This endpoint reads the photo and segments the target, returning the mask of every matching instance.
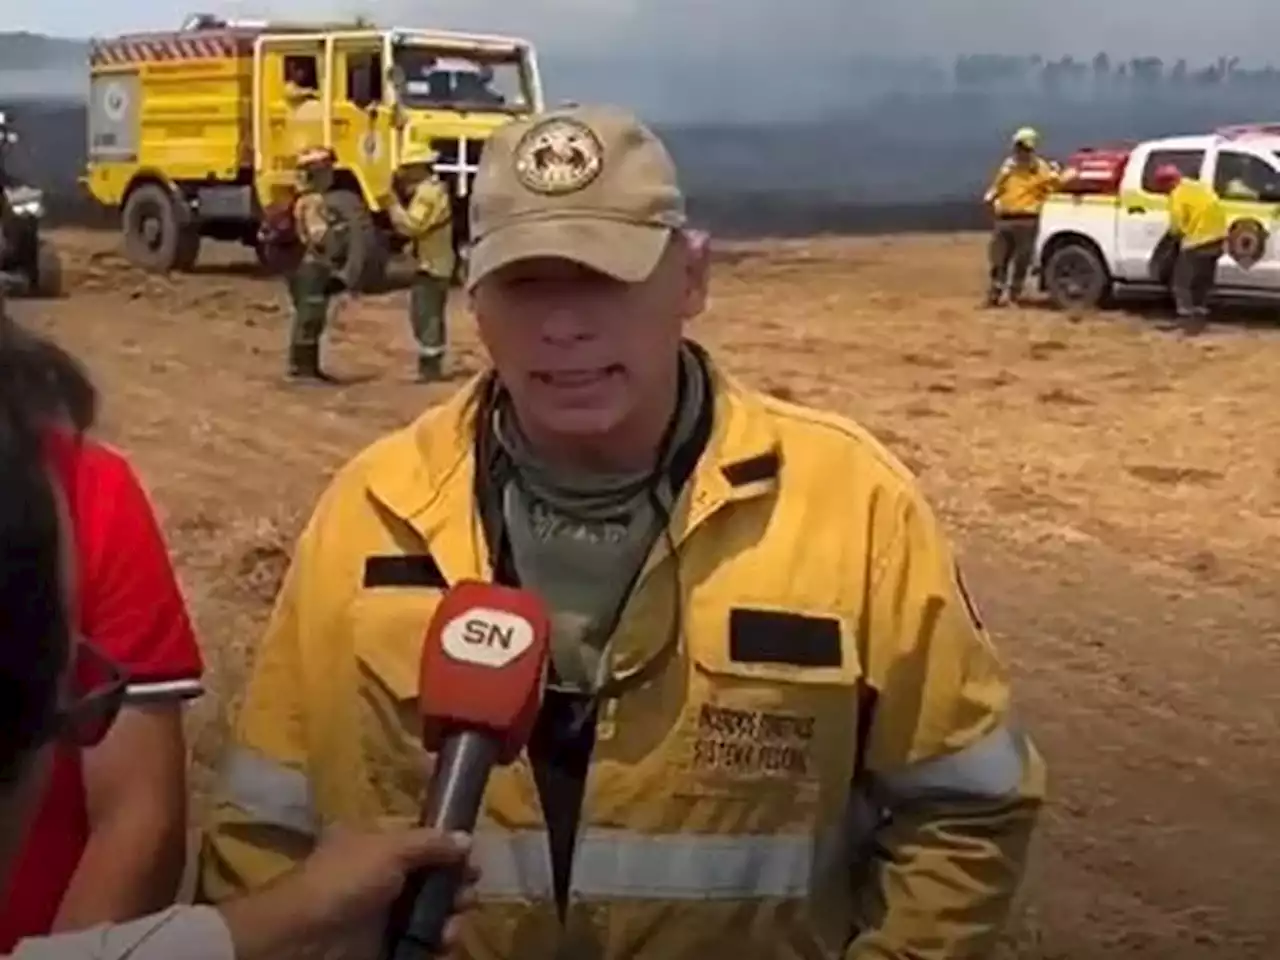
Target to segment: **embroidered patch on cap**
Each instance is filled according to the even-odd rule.
[[[594,132],[585,124],[569,118],[553,118],[537,125],[523,135],[514,152],[515,172],[522,185],[531,191],[547,195],[564,195],[585,189],[600,173],[604,164],[603,146]]]

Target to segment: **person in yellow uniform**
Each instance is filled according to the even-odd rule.
[[[552,670],[527,754],[490,775],[472,845],[479,904],[460,925],[456,956],[465,960],[588,958],[595,960],[792,960],[820,956],[849,960],[988,959],[1009,914],[1045,791],[1046,765],[1015,719],[1007,672],[968,594],[952,546],[912,475],[865,429],[842,416],[781,401],[732,377],[684,328],[707,304],[710,255],[705,235],[689,226],[674,164],[662,142],[628,111],[584,105],[509,121],[487,141],[471,200],[472,255],[466,283],[491,367],[410,424],[373,443],[334,476],[300,537],[254,666],[224,759],[201,859],[201,895],[217,902],[273,882],[311,849],[320,824],[417,813],[425,787],[416,706],[423,631],[448,584],[480,577],[537,592],[553,612]]]
[[[410,240],[416,265],[409,301],[410,324],[418,349],[418,378],[422,383],[442,379],[447,336],[446,315],[447,299],[456,264],[453,237],[452,195],[448,187],[434,172],[437,154],[429,150],[418,155],[406,149],[397,185],[405,197],[394,192],[383,198],[382,203],[395,230]]]
[[[329,310],[335,287],[333,247],[339,241],[341,228],[329,208],[326,195],[332,184],[335,157],[331,148],[309,147],[297,157],[298,193],[293,206],[293,218],[302,256],[287,278],[293,311],[288,358],[290,378],[331,383],[336,381],[320,365],[321,339],[328,322]]]
[[[1199,334],[1208,325],[1209,301],[1215,285],[1217,265],[1225,250],[1228,231],[1228,218],[1221,199],[1211,186],[1197,179],[1185,177],[1175,165],[1164,165],[1156,171],[1155,180],[1158,190],[1168,193],[1169,232],[1178,242],[1178,253],[1173,272],[1172,285],[1177,318],[1186,334]]]
[[[984,197],[984,202],[993,209],[994,223],[988,249],[989,277],[986,302],[988,306],[998,306],[1006,302],[1021,300],[1033,258],[1040,213],[1049,194],[1074,175],[1074,170],[1063,171],[1054,163],[1036,154],[1039,133],[1031,127],[1022,127],[1013,136],[1012,154],[1003,161]]]

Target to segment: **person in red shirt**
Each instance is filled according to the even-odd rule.
[[[186,862],[186,747],[182,722],[182,705],[202,693],[202,659],[157,519],[140,481],[126,459],[112,448],[72,431],[55,430],[46,439],[50,471],[70,517],[74,538],[75,627],[90,651],[100,651],[106,659],[86,656],[77,665],[77,684],[91,689],[104,663],[119,662],[128,678],[123,703],[114,726],[99,744],[86,749],[60,744],[34,821],[16,861],[0,911],[0,955],[9,951],[21,938],[134,918],[173,903]],[[35,337],[19,340],[26,351],[59,350]],[[91,410],[97,399],[85,377],[82,400]]]
[[[77,533],[72,516],[74,484],[66,484],[66,449],[49,451],[48,424],[55,417],[78,434],[91,426],[96,396],[82,370],[59,348],[21,332],[8,321],[0,303],[0,885],[9,886],[14,859],[41,804],[59,745],[74,744],[89,752],[108,742],[126,701],[144,686],[76,630]],[[373,830],[331,829],[300,868],[261,891],[220,905],[175,905],[121,923],[99,923],[87,929],[26,938],[3,955],[18,960],[121,960],[277,960],[282,956],[332,955],[333,947],[346,947],[363,934],[373,956],[381,919],[414,871],[445,868],[462,872],[466,881],[453,906],[456,913],[475,906],[478,872],[468,862],[468,838],[425,828],[387,827]],[[459,930],[452,919],[445,929],[444,950],[455,949]],[[151,680],[144,685],[169,695],[171,680]],[[12,879],[21,898],[28,875]],[[87,856],[72,867],[79,883]],[[97,827],[90,827],[89,846],[99,837]]]

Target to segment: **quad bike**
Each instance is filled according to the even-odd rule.
[[[55,248],[42,235],[42,225],[45,211],[42,191],[35,187],[16,182],[8,170],[8,152],[18,138],[9,125],[7,116],[0,110],[0,189],[4,190],[0,198],[0,283],[5,289],[40,297],[58,297],[62,291],[62,270],[60,258]]]

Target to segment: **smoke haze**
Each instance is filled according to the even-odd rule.
[[[1272,0],[1218,0],[1209,19],[1201,0],[1077,0],[1067,5],[1010,0],[915,0],[900,6],[854,0],[542,0],[247,0],[203,5],[207,11],[248,19],[373,17],[378,23],[518,34],[532,39],[539,49],[548,100],[612,101],[630,106],[663,130],[692,193],[720,196],[726,208],[765,203],[826,205],[972,200],[999,159],[1011,130],[1027,122],[1043,129],[1047,151],[1059,157],[1092,140],[1155,136],[1271,117],[1280,98],[1280,71],[1261,69],[1280,25],[1280,4]],[[84,43],[9,33],[0,37],[0,99],[81,100],[87,85]],[[162,0],[86,5],[83,0],[44,0],[5,24],[62,37],[177,27],[185,14]],[[63,117],[55,145],[28,134],[34,171],[43,178],[72,183],[83,161],[83,125]]]

